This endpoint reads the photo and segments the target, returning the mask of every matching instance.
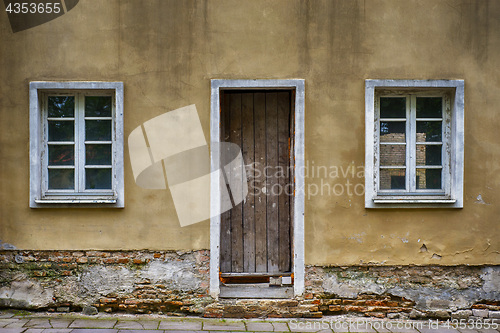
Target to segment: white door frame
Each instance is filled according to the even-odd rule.
[[[214,79],[211,82],[211,117],[210,121],[211,147],[210,155],[211,159],[211,172],[210,209],[211,213],[210,228],[210,295],[218,300],[220,289],[219,277],[220,249],[220,226],[221,218],[219,214],[221,201],[219,188],[220,180],[220,157],[217,149],[213,149],[220,141],[220,89],[280,89],[287,88],[295,90],[295,129],[294,133],[295,189],[293,216],[293,258],[294,296],[302,295],[304,291],[304,276],[305,272],[304,253],[304,200],[305,196],[304,189],[304,136],[305,104],[305,81],[301,79],[267,80],[236,80]]]

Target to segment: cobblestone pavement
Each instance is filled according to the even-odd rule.
[[[374,319],[344,316],[327,317],[320,319],[253,319],[249,320],[227,319],[208,319],[193,317],[173,317],[161,315],[153,315],[99,314],[95,316],[86,316],[74,313],[60,314],[19,311],[0,311],[0,332],[11,333],[84,333],[88,332],[103,333],[161,332],[168,333],[195,332],[233,333],[240,332],[313,332],[330,333],[335,332],[402,333],[500,333],[500,324],[494,322],[458,323],[459,327],[453,328],[451,322],[433,320],[429,321]]]

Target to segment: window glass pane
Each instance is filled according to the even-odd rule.
[[[74,165],[74,145],[48,145],[48,165]]]
[[[442,138],[442,121],[417,121],[417,129],[416,138],[417,142],[441,142]]]
[[[406,122],[401,122],[380,122],[380,142],[406,142],[405,132],[406,130]]]
[[[49,169],[48,172],[49,177],[48,182],[48,189],[74,189],[74,169]]]
[[[111,100],[112,102],[111,96],[85,96],[85,117],[111,117],[112,113],[111,114],[112,107]]]
[[[108,169],[93,169],[85,168],[86,178],[86,189],[111,189],[111,169],[107,168]]]
[[[380,166],[406,166],[406,145],[381,144],[380,147]]]
[[[380,189],[405,189],[406,187],[405,169],[380,169]]]
[[[380,118],[406,118],[406,97],[380,97]]]
[[[111,120],[85,120],[85,130],[86,140],[93,141],[111,141]]]
[[[417,169],[416,176],[417,189],[442,189],[441,183],[441,179],[442,169]]]
[[[416,165],[441,165],[442,161],[442,156],[441,152],[442,146],[440,145],[417,145],[417,156]]]
[[[48,120],[48,141],[74,141],[74,121],[56,121]]]
[[[74,96],[48,96],[48,117],[74,117]]]
[[[111,144],[86,144],[86,165],[112,165],[111,150]]]
[[[442,97],[416,97],[416,114],[417,118],[442,118]]]

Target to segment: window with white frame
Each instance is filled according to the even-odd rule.
[[[366,80],[366,153],[365,204],[366,208],[389,207],[463,207],[463,80]]]
[[[77,204],[81,206],[116,207],[123,207],[123,84],[118,82],[31,82],[30,87],[30,141],[31,166],[30,175],[31,179],[30,206],[34,208],[41,207],[65,207]]]

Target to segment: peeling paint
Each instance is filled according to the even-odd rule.
[[[0,241],[0,250],[13,250],[17,249],[16,246],[13,245],[2,241],[1,239]]]
[[[481,194],[479,194],[476,198],[476,199],[475,203],[477,204],[490,205],[490,204],[484,201]]]
[[[365,232],[360,232],[362,233],[354,234],[346,238],[347,239],[352,240],[356,240],[359,244],[363,243],[363,237],[367,235],[366,234]]]

